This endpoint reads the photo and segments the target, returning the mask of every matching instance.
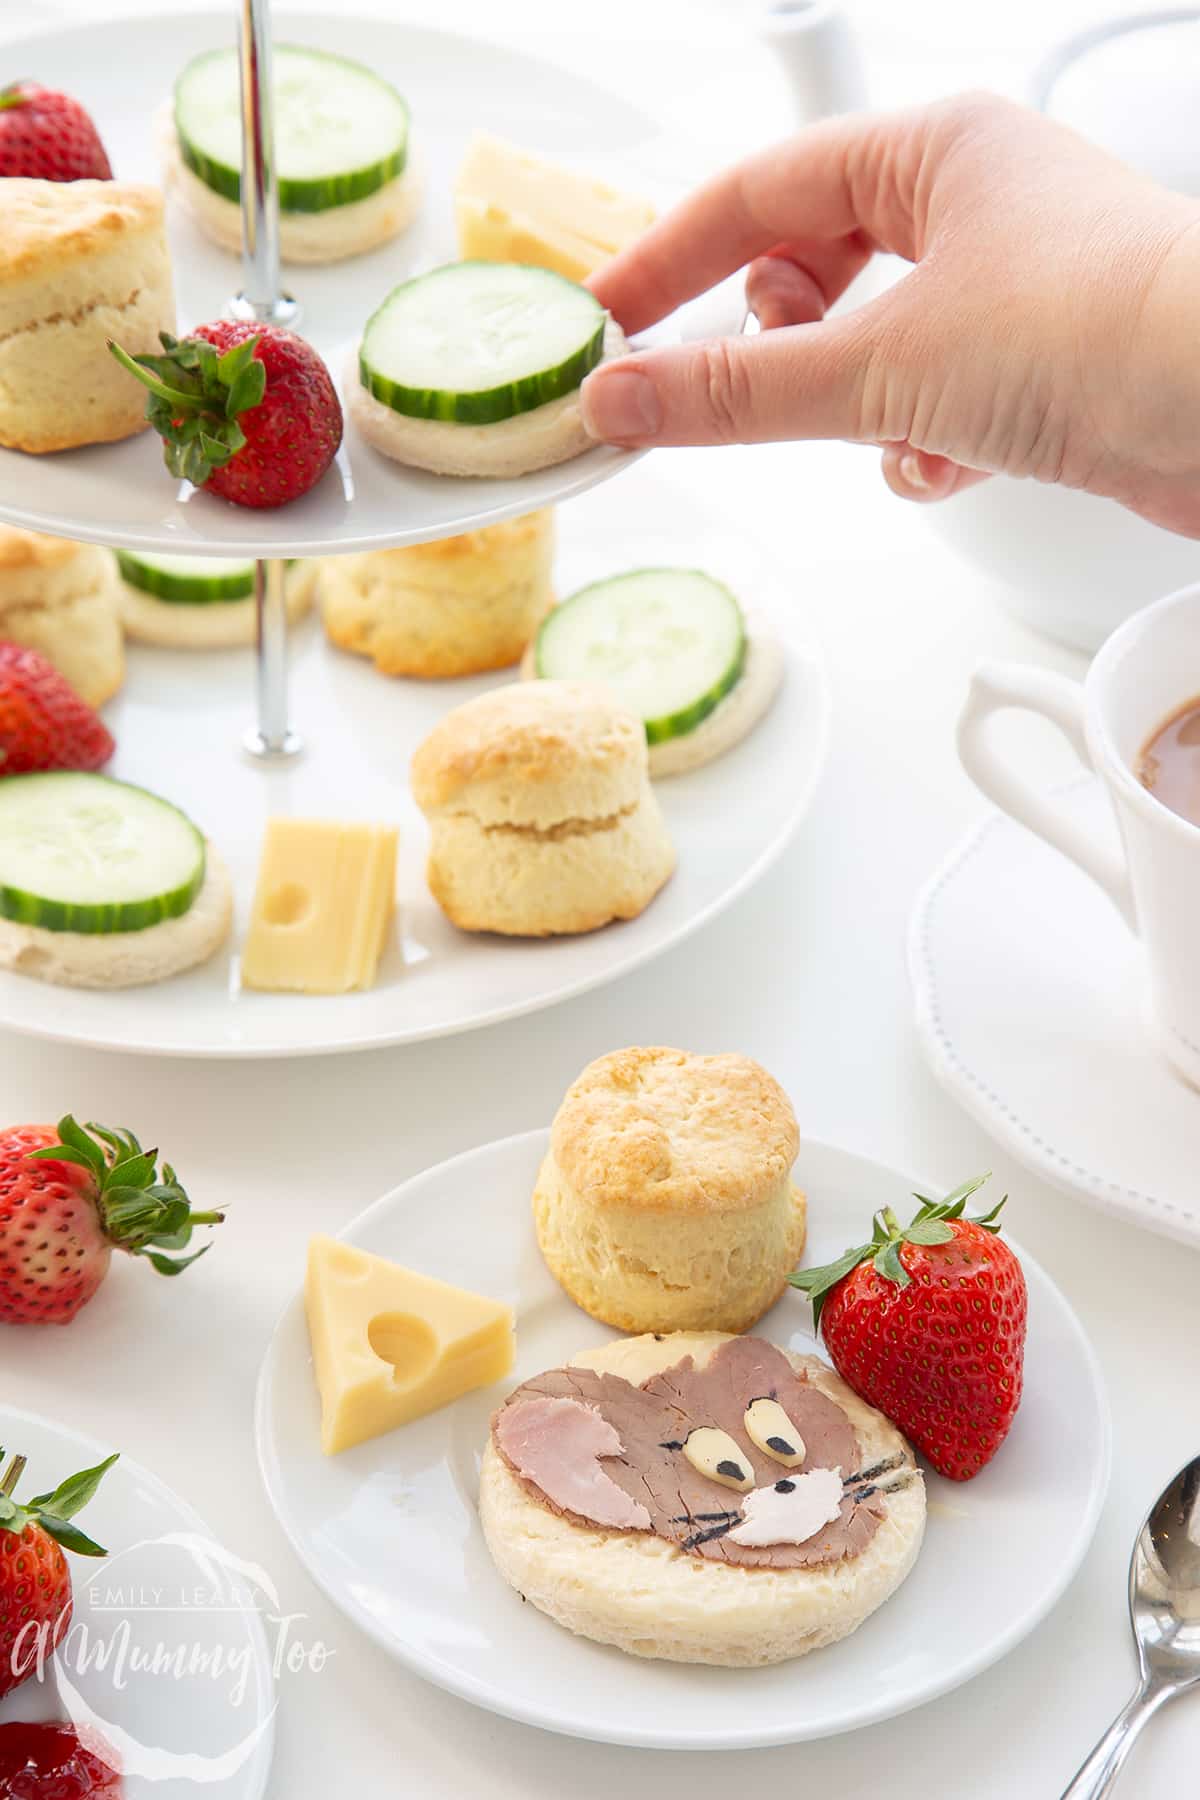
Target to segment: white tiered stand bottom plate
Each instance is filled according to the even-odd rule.
[[[640,565],[691,562],[728,581],[750,610],[767,610],[787,643],[786,681],[771,713],[740,747],[707,768],[657,787],[680,861],[676,874],[639,919],[581,937],[528,942],[459,933],[443,918],[424,885],[427,829],[408,792],[408,764],[414,748],[447,710],[513,674],[443,683],[385,679],[364,660],[333,651],[315,620],[294,634],[293,709],[309,748],[295,763],[260,767],[236,749],[251,709],[253,654],[134,650],[122,697],[104,712],[119,745],[111,773],[152,788],[188,811],[231,866],[238,897],[233,943],[198,971],[154,986],[105,992],[64,989],[14,975],[0,975],[0,1026],[60,1040],[139,1053],[224,1057],[316,1054],[408,1042],[476,1027],[547,1005],[618,977],[681,940],[743,892],[783,849],[805,812],[824,759],[829,707],[821,662],[794,631],[795,596],[746,539],[722,529],[675,484],[646,463],[625,481],[598,490],[559,513],[558,594],[605,574]],[[399,929],[369,992],[330,998],[241,991],[236,951],[245,927],[266,820],[276,814],[400,821]]]

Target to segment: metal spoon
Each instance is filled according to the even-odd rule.
[[[1129,1586],[1130,1617],[1142,1676],[1137,1690],[1062,1795],[1062,1800],[1099,1800],[1110,1792],[1141,1728],[1164,1702],[1200,1683],[1200,1455],[1179,1472],[1150,1510],[1136,1541],[1130,1567]]]

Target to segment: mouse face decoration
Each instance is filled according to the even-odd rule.
[[[903,1456],[862,1468],[856,1432],[841,1407],[795,1369],[779,1349],[759,1338],[734,1338],[721,1345],[701,1369],[689,1357],[636,1386],[620,1377],[577,1367],[554,1370],[521,1384],[492,1422],[497,1450],[528,1491],[553,1510],[587,1527],[652,1532],[684,1552],[743,1566],[814,1567],[860,1553],[885,1517],[886,1493],[911,1479],[913,1465]]]

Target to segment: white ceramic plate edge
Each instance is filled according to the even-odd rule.
[[[965,1062],[940,1021],[936,977],[928,941],[931,916],[943,890],[991,833],[1009,822],[1004,814],[991,808],[959,842],[919,892],[909,921],[908,962],[917,1036],[934,1076],[955,1101],[1016,1159],[1060,1191],[1079,1199],[1081,1194],[1111,1216],[1146,1229],[1147,1222],[1129,1201],[1156,1209],[1158,1233],[1195,1248],[1197,1241],[1195,1230],[1173,1222],[1174,1206],[1154,1194],[1127,1191],[1103,1180],[1046,1143]],[[1094,783],[1095,776],[1085,775],[1053,788],[1052,793],[1070,793]]]
[[[269,1504],[298,1561],[325,1596],[388,1656],[426,1680],[483,1709],[556,1734],[643,1749],[750,1749],[811,1740],[882,1722],[940,1698],[985,1671],[1023,1641],[1056,1606],[1076,1574],[1092,1542],[1111,1479],[1112,1425],[1107,1392],[1098,1360],[1073,1308],[1037,1260],[1010,1239],[1026,1270],[1032,1270],[1057,1295],[1065,1321],[1076,1338],[1098,1402],[1102,1434],[1100,1470],[1070,1554],[1064,1558],[1058,1579],[1005,1634],[946,1673],[945,1680],[875,1707],[858,1702],[844,1713],[825,1717],[818,1729],[764,1731],[729,1729],[699,1745],[686,1734],[663,1729],[654,1737],[592,1728],[583,1733],[576,1724],[546,1711],[504,1706],[457,1670],[440,1669],[412,1654],[378,1628],[369,1610],[350,1606],[309,1562],[289,1527],[279,1497],[280,1482],[268,1425],[274,1347],[287,1319],[304,1303],[302,1293],[294,1296],[283,1309],[272,1332],[257,1381],[255,1403],[255,1438],[259,1468]],[[548,1128],[539,1128],[476,1146],[415,1175],[388,1192],[334,1234],[348,1240],[379,1213],[397,1204],[407,1189],[435,1172],[463,1172],[472,1161],[496,1150],[548,1142]],[[806,1150],[847,1156],[895,1174],[889,1166],[815,1138],[805,1139]],[[934,1191],[921,1181],[902,1177],[913,1191]]]
[[[157,1494],[175,1513],[188,1530],[217,1545],[222,1541],[191,1504],[164,1480],[144,1464],[122,1453],[119,1465],[124,1476],[140,1483]],[[82,1466],[93,1466],[111,1454],[111,1445],[75,1428],[5,1403],[0,1403],[0,1411],[15,1421],[28,1420],[31,1426],[60,1434],[65,1441],[91,1460]],[[276,1706],[272,1706],[263,1727],[255,1755],[250,1785],[244,1800],[263,1800],[272,1769],[276,1731]],[[260,1615],[252,1611],[245,1614],[255,1656],[256,1675],[269,1694],[271,1690],[271,1654]]]

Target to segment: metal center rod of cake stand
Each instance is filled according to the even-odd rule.
[[[275,160],[273,57],[269,0],[237,0],[238,12],[243,155],[240,187],[243,243],[243,289],[229,305],[233,317],[254,323],[293,326],[299,318],[299,304],[280,290],[279,200]],[[250,754],[263,761],[281,761],[297,755],[303,745],[290,728],[288,698],[288,624],[286,600],[286,564],[278,558],[255,562],[257,725],[246,733],[243,744]]]
[[[229,305],[234,318],[291,327],[298,321],[300,305],[280,289],[280,234],[278,188],[275,158],[273,59],[269,0],[238,0],[240,79],[243,154],[240,186],[243,242],[243,289]]]
[[[255,561],[255,594],[257,629],[257,725],[248,731],[243,742],[247,751],[260,759],[280,760],[296,756],[302,747],[301,739],[289,727],[286,579],[287,564],[280,558]]]

